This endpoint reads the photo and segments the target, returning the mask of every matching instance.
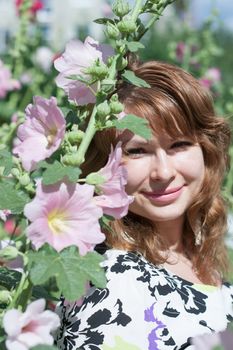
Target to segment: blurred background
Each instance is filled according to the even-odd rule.
[[[57,74],[53,66],[53,61],[63,52],[66,42],[73,38],[83,40],[88,35],[101,42],[105,42],[103,27],[93,22],[94,19],[102,17],[112,17],[111,5],[113,0],[68,0],[64,1],[52,0],[0,0],[0,145],[6,143],[12,130],[12,126],[28,104],[32,101],[33,95],[40,95],[48,98],[52,95],[59,96],[59,91],[55,85],[54,79]],[[168,6],[162,17],[142,40],[146,48],[139,53],[142,59],[155,59],[162,60],[179,65],[193,74],[212,94],[217,112],[226,117],[232,124],[233,108],[233,61],[232,57],[233,37],[233,2],[229,0],[176,0],[174,4]],[[227,239],[227,243],[233,250],[233,163],[224,183],[223,192],[229,204],[229,227]],[[8,77],[8,85],[2,82]],[[233,159],[233,144],[230,151]],[[129,4],[133,4],[135,0],[128,0]]]

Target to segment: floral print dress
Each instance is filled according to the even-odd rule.
[[[128,252],[113,249],[106,252],[106,259],[104,263],[108,282],[106,288],[102,289],[91,287],[82,302],[69,304],[62,300],[58,308],[61,319],[61,327],[57,336],[57,344],[59,349],[66,350],[171,350],[195,349],[191,344],[191,338],[201,334],[224,330],[229,322],[233,320],[233,286],[224,282],[221,287],[217,287],[191,283],[172,273],[161,266],[156,266],[150,263],[138,253]]]

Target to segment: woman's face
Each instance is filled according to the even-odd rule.
[[[188,137],[180,137],[174,140],[166,134],[158,135],[148,141],[136,135],[129,137],[124,144],[123,138],[123,162],[128,172],[128,181],[126,187],[126,192],[136,198],[130,206],[130,211],[151,220],[155,223],[167,222],[174,223],[182,222],[186,211],[199,191],[203,181],[205,168],[202,150],[199,144],[194,142]]]

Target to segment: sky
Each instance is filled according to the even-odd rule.
[[[233,1],[231,0],[193,0],[192,3],[192,13],[196,23],[198,24],[204,20],[210,13],[212,8],[215,7],[218,9],[221,20],[223,20],[225,26],[229,29],[233,31]]]

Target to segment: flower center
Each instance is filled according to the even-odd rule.
[[[64,213],[51,212],[48,216],[48,223],[49,227],[53,233],[54,234],[61,234],[65,229],[65,223],[64,221],[65,217]]]
[[[54,144],[54,140],[55,140],[57,134],[57,130],[55,129],[51,129],[50,128],[49,133],[46,138],[47,138],[48,144],[47,148],[48,146],[48,148]]]

